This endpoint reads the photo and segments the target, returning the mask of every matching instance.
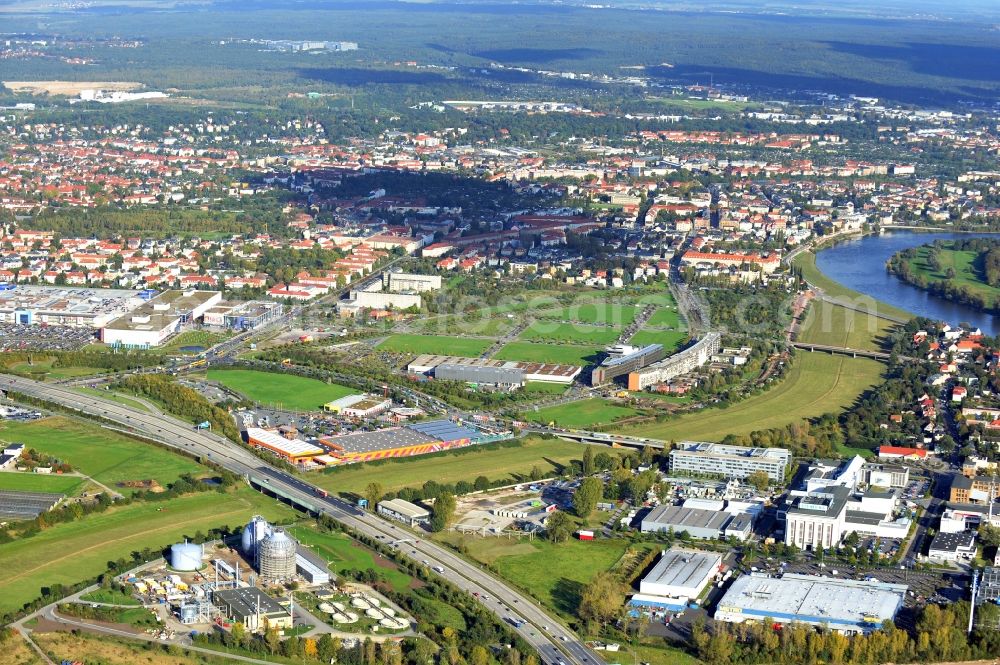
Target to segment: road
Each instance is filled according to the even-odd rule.
[[[112,401],[80,394],[62,387],[13,376],[1,375],[0,389],[11,390],[115,423],[123,428],[170,447],[206,458],[228,470],[248,478],[261,478],[260,488],[281,493],[297,501],[314,507],[357,532],[385,543],[392,543],[411,534],[400,525],[393,524],[333,497],[321,497],[316,487],[259,459],[250,451],[211,432],[193,430],[191,425],[170,416],[150,414]],[[516,615],[527,622],[516,631],[539,652],[542,662],[557,665],[562,662],[578,665],[604,662],[572,633],[532,601],[486,571],[437,544],[421,538],[398,546],[400,555],[439,570],[438,575],[478,598],[501,620]]]

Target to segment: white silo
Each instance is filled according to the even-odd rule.
[[[186,542],[172,545],[170,549],[170,567],[179,571],[194,571],[200,569],[202,565],[203,553],[202,545],[198,544]]]
[[[263,517],[258,515],[252,517],[248,524],[244,527],[241,538],[241,545],[243,553],[252,561],[256,561],[257,551],[257,547],[262,540],[272,532],[271,527]]]
[[[296,543],[283,530],[274,530],[271,534],[265,537],[258,546],[258,565],[261,576],[265,579],[272,581],[280,581],[294,579],[296,571]]]

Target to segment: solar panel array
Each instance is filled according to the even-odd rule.
[[[446,442],[464,439],[475,439],[480,436],[480,432],[457,424],[449,420],[437,420],[411,424],[407,425],[408,429],[416,431],[433,438]]]
[[[17,519],[31,519],[52,508],[65,496],[61,494],[36,492],[26,492],[6,490],[0,490],[0,518]]]

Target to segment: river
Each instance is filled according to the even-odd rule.
[[[850,239],[818,252],[816,258],[816,264],[820,271],[833,280],[849,288],[917,315],[946,322],[955,325],[963,321],[981,329],[987,334],[996,335],[1000,330],[1000,318],[936,296],[906,283],[887,272],[884,264],[896,252],[942,239],[947,240],[983,236],[988,234],[927,233],[907,231],[890,231],[879,235],[872,235]]]

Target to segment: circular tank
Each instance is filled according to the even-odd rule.
[[[252,559],[256,554],[257,545],[271,532],[270,526],[264,518],[260,516],[253,516],[243,530],[241,540],[241,545],[243,553]]]
[[[171,546],[170,551],[170,567],[179,571],[193,571],[201,568],[203,551],[201,545],[193,543],[179,543]]]
[[[270,580],[287,580],[295,577],[295,569],[296,543],[283,530],[274,530],[271,534],[265,537],[258,546],[257,552],[259,568],[261,576]]]

